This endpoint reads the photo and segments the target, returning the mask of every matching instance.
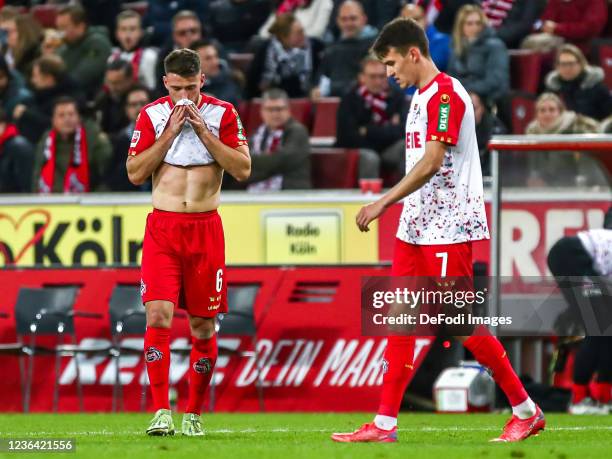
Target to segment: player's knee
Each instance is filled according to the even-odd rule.
[[[172,316],[172,308],[168,307],[164,304],[147,304],[146,311],[146,318],[147,326],[154,327],[164,328],[168,328],[171,326]]]
[[[192,336],[198,339],[209,339],[214,335],[215,331],[215,318],[190,317],[190,324],[191,332]]]

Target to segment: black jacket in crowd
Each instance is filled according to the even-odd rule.
[[[31,191],[32,172],[34,160],[34,148],[22,135],[17,135],[8,139],[0,145],[0,193],[27,193]]]
[[[367,108],[363,99],[357,91],[359,86],[355,85],[342,98],[337,113],[337,137],[336,146],[340,148],[366,148],[374,150],[380,153],[391,145],[404,137],[404,123],[408,107],[403,92],[394,88],[390,88],[386,111],[389,116],[389,120],[395,115],[399,115],[401,121],[397,124],[387,123],[383,125],[375,124],[372,120],[373,112]],[[359,132],[361,127],[366,127],[366,132],[364,136]]]
[[[608,88],[604,82],[604,73],[602,69],[598,67],[588,66],[575,80],[567,81],[561,79],[558,72],[554,71],[548,74],[545,81],[546,89],[559,95],[564,101],[568,109],[601,121],[612,113],[612,97]]]
[[[506,45],[510,49],[519,48],[521,42],[526,36],[532,32],[533,25],[540,17],[546,5],[546,0],[514,0],[512,7],[502,24],[496,30],[498,36]]]
[[[25,136],[33,145],[37,144],[44,132],[51,128],[53,105],[56,99],[63,96],[70,96],[77,100],[79,107],[83,108],[85,103],[85,98],[82,92],[74,81],[67,76],[58,82],[55,87],[40,90],[32,89],[33,98],[30,102],[26,104],[26,109],[19,120],[16,123],[21,135]]]

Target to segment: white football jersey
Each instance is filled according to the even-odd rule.
[[[209,96],[202,94],[200,104],[197,109],[211,132],[225,144],[233,148],[243,145],[247,145],[247,138],[237,112],[231,104]],[[136,122],[130,146],[129,155],[136,155],[149,148],[162,134],[171,115],[174,105],[168,95],[149,104],[142,109]],[[201,141],[189,123],[185,122],[181,133],[175,138],[164,159],[166,163],[178,166],[206,165],[215,162],[212,155]]]
[[[593,260],[593,268],[602,276],[612,276],[612,230],[608,229],[591,229],[586,231],[580,231],[577,235],[585,249],[589,254]]]
[[[439,141],[446,144],[447,148],[441,169],[422,187],[405,198],[397,234],[398,238],[407,243],[422,245],[434,245],[458,243],[489,238],[484,202],[482,176],[475,126],[474,111],[470,97],[460,82],[444,73],[439,73],[430,83],[414,94],[406,123],[406,174],[424,156],[426,141]]]

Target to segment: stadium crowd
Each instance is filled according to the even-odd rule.
[[[531,134],[612,132],[611,59],[612,28],[607,20],[610,3],[605,0],[416,0],[194,0],[127,2],[117,0],[47,1],[0,1],[0,193],[62,193],[69,185],[62,179],[70,168],[86,177],[82,191],[146,191],[151,185],[136,187],[127,180],[124,161],[138,113],[146,104],[165,94],[162,78],[164,57],[175,48],[190,48],[198,52],[206,79],[203,92],[232,103],[238,110],[249,134],[254,173],[245,185],[226,180],[226,188],[245,188],[249,191],[303,189],[327,185],[315,176],[332,154],[352,151],[358,163],[350,183],[356,187],[358,178],[382,178],[387,186],[400,179],[404,168],[404,120],[414,88],[403,91],[386,76],[385,66],[367,54],[381,26],[397,16],[409,17],[422,24],[430,41],[431,54],[438,68],[458,78],[471,94],[475,110],[483,173],[490,174],[487,144],[492,134],[523,133]],[[507,155],[504,159],[505,177],[522,186],[605,185],[607,180],[596,160],[574,151],[534,156]]]

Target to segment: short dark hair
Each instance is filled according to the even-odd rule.
[[[76,111],[80,113],[80,110],[79,105],[76,99],[70,96],[60,96],[55,99],[53,103],[53,108],[52,113],[54,114],[56,109],[60,105],[72,104],[75,107]]]
[[[200,39],[190,44],[189,49],[196,51],[201,48],[207,47],[211,46],[217,49],[216,45],[212,40],[208,39]]]
[[[125,76],[129,78],[133,77],[133,68],[132,63],[122,59],[116,59],[109,62],[106,67],[106,71],[118,71],[118,70],[122,71]]]
[[[73,24],[88,23],[87,14],[85,10],[82,6],[78,5],[68,5],[60,8],[57,14],[58,16],[63,15],[69,15]]]
[[[33,66],[37,66],[41,74],[52,76],[57,83],[65,76],[66,72],[66,67],[64,62],[61,57],[55,54],[48,55],[44,55],[38,58],[33,62]]]
[[[128,99],[131,94],[135,92],[144,92],[147,94],[147,98],[148,98],[150,102],[152,99],[152,95],[150,90],[145,86],[141,84],[138,83],[132,86],[128,90],[125,95],[125,101],[127,102]]]
[[[164,67],[166,76],[167,74],[174,73],[182,77],[190,77],[201,73],[200,59],[198,53],[192,50],[184,48],[186,49],[181,49],[175,50],[168,54],[164,60]]]
[[[413,46],[418,47],[422,55],[429,58],[429,46],[427,38],[424,31],[418,23],[412,19],[408,18],[397,18],[385,25],[372,46],[371,51],[378,58],[382,60],[388,53],[391,47],[395,48],[400,54],[405,55],[410,47]]]

